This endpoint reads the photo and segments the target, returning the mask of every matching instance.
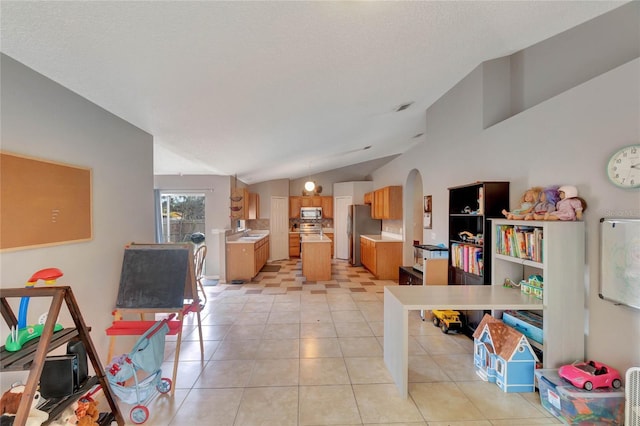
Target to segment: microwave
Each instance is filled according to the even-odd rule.
[[[300,216],[301,219],[309,220],[313,220],[322,219],[322,208],[320,207],[301,207]]]

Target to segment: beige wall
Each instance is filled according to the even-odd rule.
[[[506,117],[485,129],[484,108],[499,111],[485,89],[497,79],[511,74],[492,61],[488,66],[479,66],[426,111],[425,142],[374,172],[374,186],[379,187],[405,181],[411,169],[418,169],[422,175],[424,194],[433,194],[434,226],[423,235],[425,243],[447,243],[448,187],[484,180],[505,180],[511,182],[511,206],[515,206],[521,193],[533,185],[568,184],[577,186],[579,193],[589,204],[584,216],[587,230],[586,253],[585,300],[567,301],[567,310],[574,304],[584,303],[587,309],[585,323],[586,357],[606,362],[621,370],[640,365],[640,311],[615,305],[598,297],[599,275],[599,220],[603,217],[640,217],[640,191],[621,190],[609,183],[604,168],[610,155],[620,147],[640,142],[640,67],[637,18],[634,30],[626,33],[635,43],[635,59],[628,61],[628,44],[621,40],[620,45],[626,54],[616,55],[609,44],[601,59],[608,64],[597,63],[592,66],[603,72],[584,81],[583,71],[573,83],[565,81],[552,96],[548,89],[554,85],[544,80],[542,73],[550,80],[558,70],[570,67],[558,62],[563,49],[572,48],[571,60],[575,60],[575,44],[592,59],[599,56],[593,38],[600,34],[583,33],[575,40],[576,30],[572,31],[571,43],[562,35],[544,42],[544,49],[537,45],[535,52],[537,70],[529,70],[533,80],[521,82],[528,88],[531,102],[519,100],[520,105],[532,105],[517,114]],[[619,18],[633,13],[638,18],[640,7],[637,3],[624,13],[616,12]],[[542,82],[545,99],[537,101],[534,87]],[[608,25],[625,25],[626,17],[620,22],[604,17]],[[601,31],[602,27],[590,22],[586,29]],[[570,72],[557,78],[567,79]],[[498,97],[502,102],[509,96]],[[502,61],[502,65],[509,65],[509,61]],[[528,54],[518,53],[519,58]]]
[[[2,149],[39,158],[89,167],[93,170],[93,240],[86,242],[4,252],[0,256],[0,287],[5,288],[24,287],[28,278],[36,271],[49,267],[58,267],[65,275],[57,283],[71,286],[86,322],[92,329],[91,335],[103,361],[107,354],[108,341],[104,331],[111,323],[120,277],[124,245],[132,241],[154,241],[153,206],[153,137],[8,57],[3,54],[0,58],[1,92],[1,131]],[[48,304],[31,298],[28,313],[28,323],[37,323],[39,315],[48,310]],[[73,325],[64,307],[58,322],[67,326]],[[2,372],[2,388],[8,387],[12,373]],[[0,328],[2,337],[7,335],[6,325],[2,321]],[[123,340],[121,350],[125,350],[132,344]],[[12,305],[17,309],[20,300],[13,300]]]

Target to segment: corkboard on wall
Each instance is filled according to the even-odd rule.
[[[23,156],[0,151],[0,250],[5,251],[90,240],[92,236],[92,173],[91,169]]]

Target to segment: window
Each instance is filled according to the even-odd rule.
[[[192,234],[199,232],[206,235],[205,228],[205,198],[204,194],[189,193],[161,193],[160,199],[161,223],[160,222],[161,232],[157,233],[162,236],[162,243],[171,243],[189,241]]]
[[[496,361],[496,371],[500,376],[504,375],[504,363],[502,360],[498,359]]]

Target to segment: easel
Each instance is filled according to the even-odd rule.
[[[170,330],[168,335],[177,335],[176,349],[174,359],[172,395],[175,387],[182,337],[184,315],[196,313],[200,343],[201,355],[204,359],[204,348],[200,312],[201,308],[198,293],[192,244],[137,244],[133,243],[126,246],[116,308],[113,312],[114,320],[111,327],[107,328],[106,332],[110,337],[108,360],[112,360],[116,335],[141,335],[157,322],[143,319],[145,314],[170,314],[168,325]],[[124,320],[124,314],[140,314],[140,321]]]

